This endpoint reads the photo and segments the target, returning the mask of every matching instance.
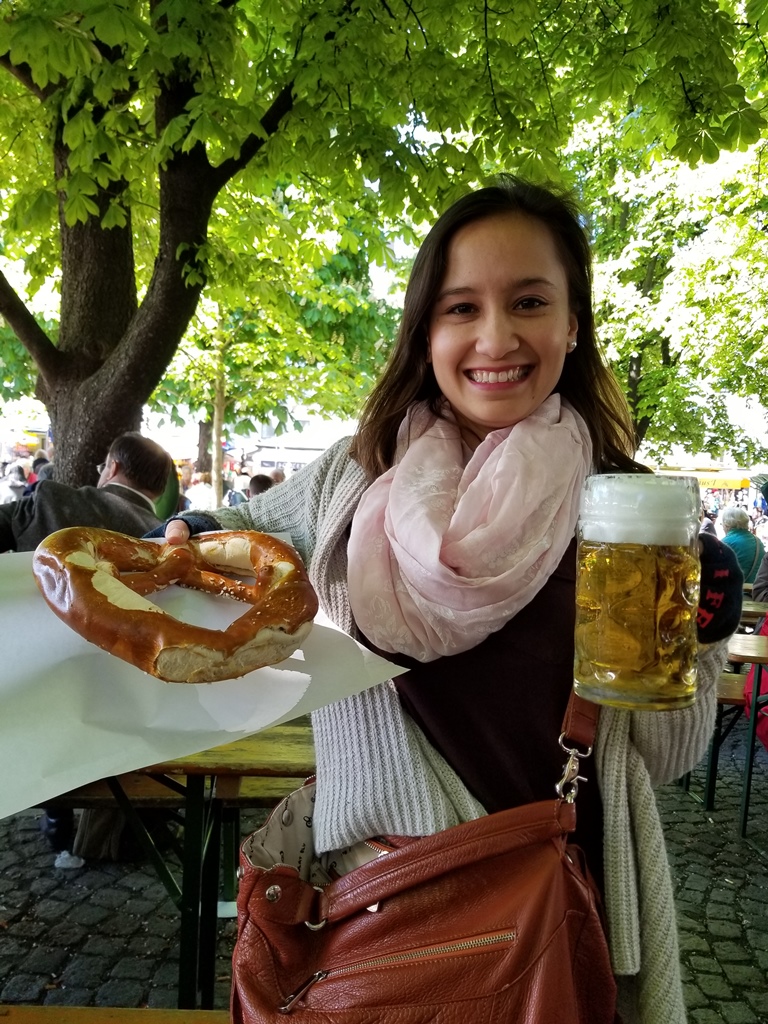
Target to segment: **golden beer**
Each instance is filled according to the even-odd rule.
[[[699,598],[698,515],[700,504],[698,483],[690,478],[632,474],[589,477],[585,484],[580,512],[577,565],[574,682],[576,693],[591,701],[629,709],[658,710],[685,708],[694,702],[696,693],[697,643],[696,618]]]
[[[582,541],[579,551],[576,593],[575,690],[585,698],[620,707],[640,707],[650,710],[687,707],[695,700],[697,643],[696,619],[699,587],[699,562],[687,546],[665,546]]]

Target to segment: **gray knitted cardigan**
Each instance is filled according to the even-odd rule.
[[[652,787],[679,778],[702,758],[713,730],[717,680],[726,659],[726,641],[699,649],[699,697],[692,708],[681,711],[632,713],[608,708],[601,709],[594,759],[604,810],[605,903],[613,968],[620,985],[620,1010],[626,1024],[684,1024],[686,1016],[683,1002],[673,895],[663,836]],[[401,707],[391,682],[321,709],[312,715],[317,759],[317,799],[313,824],[318,851],[337,849],[375,834],[427,835],[486,813]],[[243,504],[217,510],[214,515],[224,528],[288,532],[306,563],[323,611],[343,630],[357,636],[346,590],[347,529],[367,483],[361,467],[348,456],[348,437],[285,482]]]

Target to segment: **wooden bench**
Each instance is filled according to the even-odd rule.
[[[227,1010],[198,1010],[194,1011],[171,1009],[88,1007],[61,1006],[57,1005],[33,1006],[0,1005],[0,1024],[228,1024],[230,1017]]]
[[[185,805],[187,779],[185,775],[175,777],[176,786],[169,786],[165,778],[138,772],[132,772],[114,777],[134,809],[181,809]],[[253,777],[247,776],[240,779],[236,788],[220,786],[219,796],[224,802],[225,806],[243,808],[268,808],[273,806],[292,791],[303,784],[305,777]],[[117,804],[113,788],[107,780],[99,780],[67,792],[44,802],[44,806],[55,808],[90,809],[100,808],[115,809]]]
[[[746,703],[744,693],[745,676],[737,672],[722,672],[717,683],[717,706],[714,730],[709,746],[703,796],[699,796],[689,790],[690,772],[683,777],[683,788],[696,800],[701,802],[706,810],[714,810],[715,794],[720,750],[724,742],[743,713]]]

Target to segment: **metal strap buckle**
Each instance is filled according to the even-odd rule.
[[[579,774],[580,767],[579,761],[590,756],[592,752],[592,746],[588,747],[585,751],[581,751],[577,748],[567,746],[565,732],[559,736],[559,745],[568,755],[568,759],[564,767],[564,775],[556,785],[557,795],[568,803],[574,802],[578,792],[578,782],[588,780]]]
[[[319,931],[327,924],[327,918],[322,918],[319,922],[313,923],[307,920],[304,921],[305,926],[312,931]],[[319,893],[323,894],[323,888],[319,886],[313,886],[314,890]]]

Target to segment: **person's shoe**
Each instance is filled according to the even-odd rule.
[[[82,858],[73,854],[66,850],[62,850],[57,855],[54,862],[54,867],[61,869],[75,869],[83,867],[86,861]]]

